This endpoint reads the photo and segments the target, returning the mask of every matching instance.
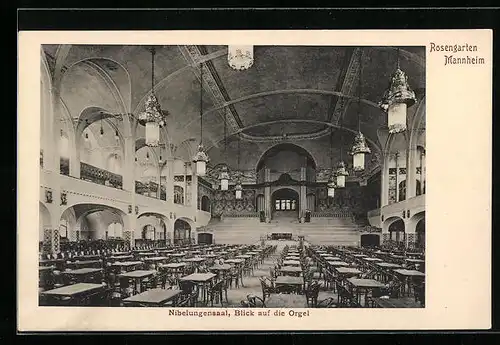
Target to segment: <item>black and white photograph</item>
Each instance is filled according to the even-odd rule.
[[[40,307],[137,307],[200,308],[236,308],[234,312],[245,314],[248,308],[426,308],[426,47],[411,45],[346,45],[111,45],[69,44],[42,44],[40,54],[40,123],[39,260],[38,303]]]

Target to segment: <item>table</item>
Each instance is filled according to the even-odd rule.
[[[119,278],[124,279],[122,278],[133,279],[134,281],[134,294],[138,291],[137,287],[140,282],[144,279],[149,277],[155,274],[157,272],[154,270],[134,270],[136,271],[132,271],[124,273],[119,275]]]
[[[144,257],[150,256],[154,256],[157,254],[153,252],[139,252],[138,255],[141,256],[146,256]]]
[[[275,294],[273,293],[268,296],[265,301],[266,307],[273,308],[307,308],[307,303],[305,295],[293,294]]]
[[[346,276],[352,277],[358,275],[362,273],[361,271],[355,268],[349,267],[337,267],[335,269],[339,275],[341,275],[344,277],[348,277]]]
[[[304,281],[302,277],[281,276],[278,276],[275,281],[275,285],[276,287],[281,286],[291,286],[297,290],[299,293],[304,283]]]
[[[105,285],[100,284],[86,283],[76,283],[78,284],[68,285],[54,289],[45,291],[40,294],[53,297],[60,298],[69,298],[71,301],[89,294],[100,291],[105,289]]]
[[[253,256],[249,255],[239,255],[234,258],[238,259],[249,259]]]
[[[203,290],[203,302],[206,303],[207,301],[206,285],[211,285],[211,284],[213,280],[216,276],[216,274],[210,273],[194,273],[187,276],[180,278],[181,281],[189,281],[195,283],[199,288],[200,286]]]
[[[48,271],[54,270],[54,267],[50,266],[39,266],[39,273],[45,272]]]
[[[145,262],[157,262],[167,260],[167,257],[163,257],[159,256],[161,257],[149,257],[144,259]]]
[[[360,294],[363,290],[365,293],[365,306],[367,302],[367,300],[366,296],[367,296],[369,290],[376,288],[384,288],[385,286],[384,284],[378,281],[373,279],[353,278],[348,278],[347,281],[354,291],[351,293],[355,294],[359,304],[361,304],[360,298]]]
[[[242,259],[229,259],[224,261],[226,262],[224,263],[229,263],[240,264],[244,262],[244,260]]]
[[[354,254],[351,256],[358,258],[363,258],[368,256],[364,254],[363,254]]]
[[[342,261],[327,261],[327,264],[333,267],[347,266],[351,266],[347,263]]]
[[[126,260],[133,259],[133,255],[117,255],[109,257],[109,260]]]
[[[404,260],[406,260],[406,262],[413,263],[425,263],[425,260],[420,259],[408,258]]]
[[[380,267],[387,268],[401,268],[401,265],[392,263],[382,262],[377,262],[376,265]]]
[[[422,306],[417,302],[416,302],[414,298],[404,297],[406,298],[372,298],[373,302],[375,303],[377,307],[384,308],[422,308]]]
[[[82,268],[78,269],[69,271],[63,271],[62,274],[68,275],[72,275],[76,277],[77,277],[79,283],[85,283],[85,281],[88,277],[98,273],[102,272],[102,269],[96,268]]]
[[[382,262],[383,260],[379,258],[367,257],[363,257],[362,260],[370,262]]]
[[[86,261],[76,261],[70,262],[66,264],[68,267],[85,268],[96,268],[96,266],[102,266],[102,261],[100,260],[88,260]]]
[[[296,260],[285,260],[284,262],[283,260],[283,265],[286,266],[300,266],[300,261]]]
[[[301,267],[291,266],[283,266],[279,271],[283,273],[287,273],[298,274],[302,273],[302,269]]]
[[[130,270],[130,269],[143,264],[143,262],[141,261],[124,261],[122,262],[116,262],[112,263],[112,266],[119,267],[122,269],[124,268],[126,271]]]
[[[205,258],[188,258],[190,259],[186,259],[182,260],[185,262],[192,263],[200,263],[206,260]]]
[[[125,304],[132,305],[137,304],[141,306],[147,306],[158,307],[168,302],[173,301],[173,306],[175,307],[178,297],[182,292],[181,290],[161,289],[151,289],[136,295],[127,298],[122,301]]]
[[[409,278],[417,277],[421,278],[425,278],[425,274],[421,272],[416,270],[400,269],[395,269],[394,272],[401,276],[405,277],[404,278],[402,293],[404,295],[408,295],[410,291],[410,282]],[[406,290],[406,287],[408,287],[408,290]]]

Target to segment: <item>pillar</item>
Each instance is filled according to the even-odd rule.
[[[190,205],[191,211],[193,215],[194,222],[193,227],[195,228],[191,230],[191,238],[194,239],[195,243],[197,243],[197,215],[198,209],[197,205],[198,195],[198,178],[196,168],[196,164],[191,164],[192,175],[191,186],[191,203]]]
[[[132,137],[125,137],[124,140],[124,159],[122,172],[123,172],[122,178],[123,190],[129,191],[133,194],[135,194],[135,142]]]
[[[170,156],[167,160],[166,166],[167,170],[166,177],[166,193],[167,209],[172,210],[173,206],[174,196],[174,159]]]
[[[406,167],[407,165],[406,176],[406,198],[407,200],[411,198],[416,196],[416,182],[417,176],[416,171],[419,164],[419,160],[418,152],[416,148],[409,148],[407,151],[407,160]]]
[[[305,167],[301,167],[300,174],[300,183],[301,181],[299,197],[300,198],[299,203],[299,218],[302,222],[305,215],[305,213],[307,209],[307,188],[305,184],[307,177],[307,172]]]
[[[271,208],[271,190],[269,185],[267,185],[264,190],[265,211],[266,222],[269,222],[271,218],[272,213]],[[270,182],[270,169],[266,168],[265,167],[264,174],[264,180],[266,184]]]
[[[389,154],[387,154],[383,156],[383,161],[381,169],[381,194],[380,207],[382,207],[388,205],[389,180]]]

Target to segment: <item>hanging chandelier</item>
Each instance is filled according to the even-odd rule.
[[[228,169],[226,165],[223,165],[220,172],[219,177],[221,188],[221,190],[225,191],[228,190],[229,184],[229,176]]]
[[[341,140],[340,149],[340,160],[337,167],[336,174],[336,183],[338,188],[344,188],[345,186],[345,182],[346,178],[349,174],[346,168],[346,165],[343,160],[343,103],[343,99],[340,99],[341,104],[340,105],[340,142]]]
[[[371,153],[371,149],[367,146],[364,135],[359,131],[355,137],[353,146],[350,153],[353,157],[353,167],[354,171],[363,171],[365,168],[365,154]]]
[[[330,178],[327,184],[327,193],[328,197],[333,198],[335,195],[335,188],[337,187],[335,181],[334,175],[332,171]]]
[[[235,188],[235,196],[237,200],[243,199],[242,198],[242,186],[240,177],[238,177]],[[240,139],[238,136],[238,147],[237,164],[238,174],[242,174],[240,172]]]
[[[235,196],[237,200],[243,199],[242,198],[242,188],[241,181],[242,180],[238,179],[235,188]]]
[[[354,139],[354,143],[350,153],[353,157],[353,170],[357,172],[365,170],[365,154],[371,153],[371,149],[367,146],[365,138],[360,129],[361,102],[362,73],[362,50],[359,56],[359,64],[360,72],[358,90],[358,102],[357,106],[358,116],[358,131]]]
[[[165,126],[168,113],[161,109],[161,106],[154,92],[154,62],[155,48],[151,47],[152,65],[151,91],[145,103],[145,109],[138,117],[138,122],[145,127],[146,145],[152,147],[156,147],[159,145],[160,137],[160,128]]]
[[[230,67],[236,70],[245,70],[249,68],[253,65],[254,61],[253,52],[253,46],[242,46],[228,45],[228,62]]]
[[[198,176],[206,176],[206,165],[209,160],[208,156],[205,152],[204,147],[202,142],[203,138],[203,109],[202,104],[203,106],[203,66],[204,65],[200,64],[200,142],[198,146],[198,151],[193,158],[193,160],[196,164],[196,172]]]
[[[390,79],[390,84],[379,103],[381,109],[388,114],[388,129],[391,134],[403,132],[407,129],[407,108],[416,103],[416,97],[414,92],[409,85],[407,75],[400,69],[399,62],[399,48],[397,51],[397,67]]]
[[[349,174],[346,168],[346,167],[345,163],[341,160],[338,164],[338,166],[336,172],[336,184],[338,188],[342,188],[345,187],[346,176],[350,175]]]

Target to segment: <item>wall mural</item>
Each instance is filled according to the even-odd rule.
[[[254,213],[256,212],[256,207],[255,200],[256,194],[255,190],[251,189],[244,189],[242,195],[242,199],[236,200],[235,194],[233,190],[224,191],[218,190],[214,191],[214,197],[212,201],[212,213],[214,216],[227,215],[237,214]]]

